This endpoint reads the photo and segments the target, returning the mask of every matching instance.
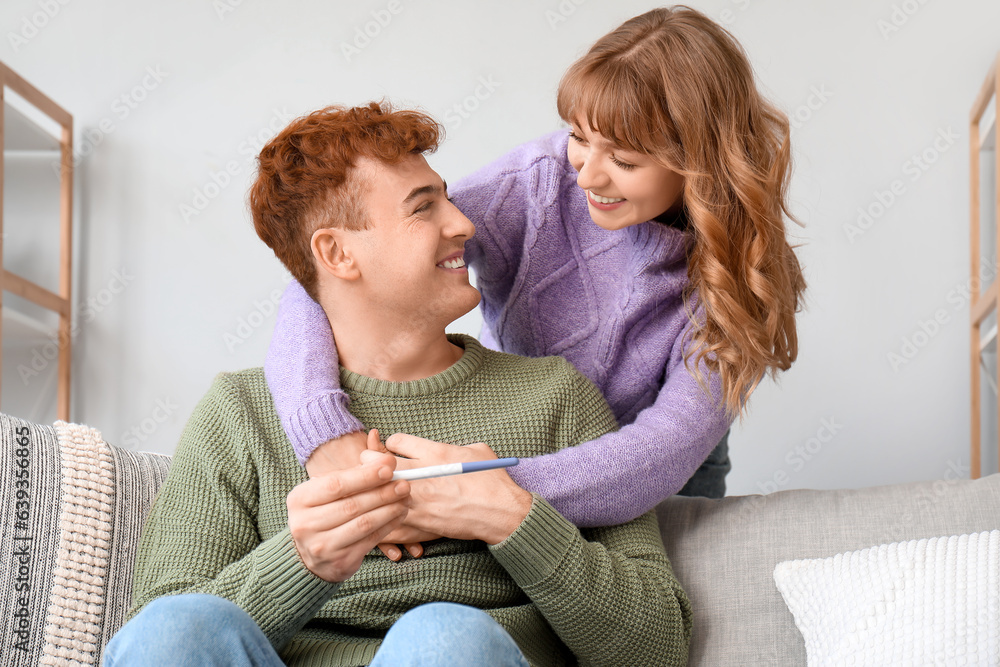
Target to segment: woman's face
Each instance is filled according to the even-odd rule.
[[[586,193],[590,216],[597,225],[608,230],[615,230],[648,221],[673,208],[680,207],[683,188],[683,176],[657,163],[648,155],[621,149],[590,128],[583,119],[577,119],[573,124],[567,150],[568,160],[579,173],[577,183]]]

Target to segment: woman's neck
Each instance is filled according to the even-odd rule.
[[[686,230],[688,226],[687,217],[683,205],[679,203],[654,218],[656,222],[682,230]]]

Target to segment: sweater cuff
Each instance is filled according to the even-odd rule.
[[[248,610],[276,646],[281,646],[303,627],[340,588],[340,584],[326,581],[312,573],[304,564],[299,556],[289,530],[287,528],[259,545],[255,555],[262,592],[260,599],[266,609]],[[272,623],[261,622],[265,616],[273,619]]]
[[[582,539],[578,530],[538,494],[532,493],[532,505],[527,516],[509,537],[496,545],[489,546],[490,552],[522,589],[543,580],[555,571],[565,559],[573,544]]]
[[[312,398],[283,421],[283,427],[291,442],[300,464],[304,465],[313,452],[323,443],[350,433],[364,430],[364,425],[349,412],[349,396],[342,390],[333,390],[327,393]]]

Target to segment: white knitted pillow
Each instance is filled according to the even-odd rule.
[[[804,638],[808,665],[1000,665],[1000,529],[976,534],[934,538],[887,544],[819,559],[790,560],[778,563],[772,575]]]

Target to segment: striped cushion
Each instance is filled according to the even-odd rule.
[[[0,569],[0,608],[5,610],[0,648],[4,665],[99,665],[101,651],[123,622],[130,605],[133,562],[143,522],[169,466],[169,456],[131,452],[106,443],[99,432],[89,427],[57,421],[54,426],[35,425],[0,413],[0,529],[0,563],[9,564]]]

